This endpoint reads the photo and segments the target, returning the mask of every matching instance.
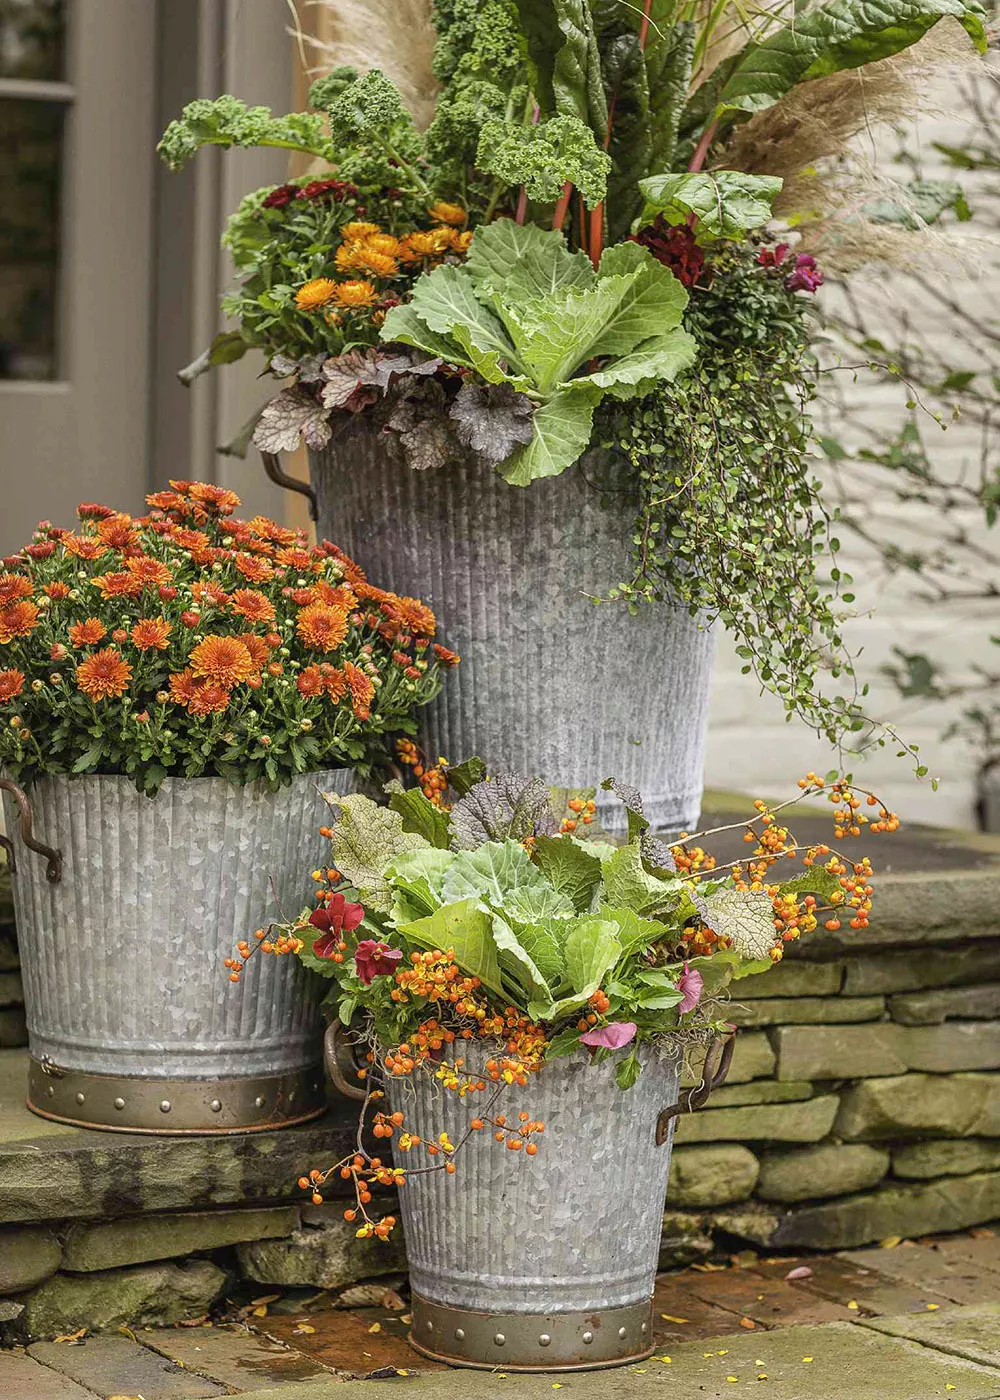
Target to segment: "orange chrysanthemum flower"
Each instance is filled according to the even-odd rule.
[[[169,584],[172,578],[172,571],[165,563],[145,555],[126,559],[126,567],[135,579],[144,587],[161,587]]]
[[[107,545],[93,536],[81,537],[69,534],[62,537],[61,542],[66,552],[74,557],[86,560],[98,559],[107,552]]]
[[[97,524],[97,535],[106,545],[119,550],[129,550],[137,546],[138,537],[135,523],[130,515],[123,513],[108,517]]]
[[[344,640],[348,631],[348,616],[344,610],[317,603],[305,607],[300,613],[296,622],[296,630],[299,636],[306,645],[316,650],[327,652],[335,650]]]
[[[14,669],[0,670],[0,702],[5,703],[15,698],[22,692],[25,682],[24,674],[20,670]]]
[[[429,208],[427,212],[431,218],[442,224],[461,226],[465,224],[468,216],[465,210],[459,205],[440,200]]]
[[[213,581],[206,582],[195,582],[191,589],[193,598],[203,607],[208,606],[222,608],[228,604],[229,596],[222,587]]]
[[[220,683],[209,681],[205,681],[197,685],[188,705],[189,714],[200,716],[221,713],[228,708],[230,697],[228,689]]]
[[[311,571],[313,566],[313,558],[308,550],[300,546],[292,546],[279,549],[276,556],[277,563],[286,565],[303,572]]]
[[[307,698],[314,698],[324,694],[324,681],[318,665],[309,665],[302,670],[296,681],[296,686],[301,695]]]
[[[245,681],[255,673],[255,666],[249,650],[245,644],[236,637],[208,636],[190,652],[191,669],[196,677],[203,677],[229,688]]]
[[[51,600],[56,602],[63,601],[70,596],[71,590],[70,586],[63,581],[57,580],[44,586],[44,592]]]
[[[230,597],[229,604],[232,612],[253,623],[270,623],[276,617],[274,605],[259,591],[252,589],[236,589]]]
[[[109,647],[95,653],[82,662],[76,669],[75,673],[77,686],[94,702],[108,698],[116,698],[125,692],[132,677],[132,669],[115,648]]]
[[[68,633],[71,644],[75,647],[79,648],[90,645],[96,645],[102,641],[107,634],[107,628],[97,618],[89,618],[84,621],[75,623],[69,627]]]
[[[191,499],[209,507],[219,514],[225,516],[230,514],[241,505],[241,500],[235,492],[211,483],[193,483],[189,485],[188,493]]]
[[[294,544],[300,538],[300,532],[278,524],[269,518],[261,516],[254,516],[247,524],[247,529],[262,538],[276,544],[285,546]]]
[[[340,566],[343,576],[353,589],[358,590],[366,584],[366,572],[338,546],[325,539],[322,543],[322,548],[328,557],[336,561]]]
[[[237,571],[250,582],[259,583],[267,582],[274,577],[274,569],[265,560],[253,557],[250,553],[238,553],[234,561]]]
[[[325,694],[336,703],[347,691],[347,680],[344,671],[324,662],[317,664],[311,664],[303,669],[296,682],[297,687],[302,695],[311,698]]]
[[[169,644],[169,637],[172,630],[172,624],[166,619],[162,617],[153,619],[140,619],[131,630],[131,638],[135,646],[141,651],[153,649],[160,650],[166,650]]]
[[[239,640],[247,647],[256,668],[262,668],[268,661],[270,657],[270,650],[265,639],[256,634],[247,632],[239,635]]]
[[[142,591],[143,583],[128,571],[119,571],[97,576],[91,581],[98,589],[104,599],[117,596],[136,596]]]
[[[467,252],[471,244],[473,234],[471,231],[460,231],[453,228],[450,232],[450,245],[453,250],[463,255]]]
[[[197,690],[200,684],[189,667],[181,672],[171,674],[169,678],[169,691],[170,697],[174,702],[186,707]]]
[[[36,626],[40,610],[33,602],[22,599],[0,610],[0,644],[7,644],[17,639],[29,636]]]
[[[433,637],[436,630],[436,619],[432,610],[419,600],[408,596],[403,596],[396,599],[396,604],[405,624],[410,631],[420,636]]]
[[[175,526],[170,529],[170,539],[181,549],[199,553],[205,550],[209,544],[208,537],[203,533],[188,527]]]
[[[335,298],[338,305],[344,308],[362,308],[370,306],[377,300],[378,292],[372,283],[366,280],[354,280],[336,284]]]
[[[301,310],[313,310],[327,305],[335,296],[337,284],[332,278],[317,278],[309,281],[298,290],[295,296],[296,306]]]
[[[184,506],[184,498],[179,493],[172,491],[160,491],[146,495],[146,503],[150,508],[165,511],[176,510]]]
[[[332,607],[343,608],[349,612],[357,607],[358,600],[356,595],[351,588],[344,584],[333,586],[323,580],[319,580],[312,591],[317,601]]]
[[[370,707],[375,691],[373,683],[369,676],[351,663],[346,661],[343,670],[350,693],[353,711],[357,719],[364,721],[370,719]]]
[[[439,662],[449,668],[454,668],[459,664],[461,659],[459,655],[439,644],[435,643],[433,648],[435,656]]]
[[[24,575],[15,573],[5,572],[0,575],[0,607],[6,606],[19,600],[31,597],[33,590],[32,581]]]
[[[380,234],[381,230],[378,225],[370,222],[354,221],[345,224],[340,231],[343,239],[349,242],[363,240]]]

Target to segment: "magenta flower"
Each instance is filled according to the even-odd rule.
[[[804,290],[813,294],[824,281],[824,275],[818,266],[814,257],[809,254],[800,254],[796,256],[794,269],[786,279],[785,286],[790,291]]]
[[[636,1035],[637,1027],[635,1023],[629,1022],[617,1022],[587,1031],[580,1036],[581,1043],[589,1047],[618,1049],[632,1041]]]
[[[369,939],[360,941],[355,951],[355,967],[360,980],[366,985],[370,985],[376,976],[392,975],[396,966],[404,956],[401,950],[393,949],[386,944]]]
[[[321,936],[315,940],[312,950],[315,956],[322,958],[332,957],[342,939],[342,933],[356,928],[362,921],[365,912],[362,905],[349,903],[339,891],[334,893],[326,907],[315,910],[310,916],[309,923],[321,932]]]
[[[682,1015],[694,1009],[700,1001],[704,988],[704,980],[699,971],[690,969],[688,962],[684,962],[684,971],[678,981],[679,990],[683,993],[683,999],[678,1005],[678,1013]]]

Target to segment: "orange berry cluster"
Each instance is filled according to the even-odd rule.
[[[225,958],[224,964],[230,971],[229,981],[237,984],[241,979],[241,974],[250,958],[258,951],[275,955],[296,954],[304,947],[304,942],[293,934],[280,932],[274,938],[270,937],[271,929],[258,928],[254,933],[254,946],[243,940],[239,941],[236,946],[238,958]]]
[[[536,1156],[538,1149],[537,1143],[529,1141],[532,1134],[542,1134],[545,1130],[544,1122],[531,1120],[527,1112],[522,1111],[517,1114],[517,1127],[510,1126],[505,1115],[497,1115],[491,1119],[474,1118],[471,1123],[472,1130],[479,1131],[491,1124],[495,1129],[494,1136],[496,1142],[505,1144],[508,1149],[514,1151],[523,1150],[529,1156]]]
[[[402,763],[412,768],[414,775],[418,780],[423,793],[433,805],[446,808],[444,796],[448,786],[447,775],[448,761],[443,757],[439,757],[436,765],[430,767],[421,753],[413,742],[407,739],[398,739],[396,745],[397,755]]]
[[[592,799],[571,798],[567,803],[568,815],[563,817],[560,826],[560,833],[573,833],[581,821],[585,825],[592,824],[596,810],[596,802]]]

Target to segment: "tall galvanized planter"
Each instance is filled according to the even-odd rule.
[[[554,785],[584,788],[612,775],[642,791],[648,817],[659,830],[694,829],[700,805],[713,650],[712,635],[682,608],[644,607],[633,617],[622,603],[596,605],[590,600],[630,577],[630,545],[636,506],[623,489],[607,493],[609,465],[591,457],[559,476],[516,489],[475,458],[442,470],[414,471],[396,458],[364,414],[339,426],[327,450],[309,453],[320,535],[337,540],[382,586],[423,599],[435,610],[446,643],[462,655],[462,663],[441,695],[421,712],[421,739],[432,761],[442,754],[453,762],[477,753],[492,767],[541,776]],[[622,826],[621,804],[601,794],[601,819],[611,830]]]
[[[584,1053],[550,1062],[522,1088],[510,1088],[497,1107],[515,1127],[519,1111],[545,1124],[535,1157],[505,1148],[488,1129],[469,1133],[470,1120],[483,1110],[483,1094],[460,1097],[423,1071],[389,1083],[391,1107],[404,1113],[404,1130],[432,1143],[445,1131],[453,1144],[463,1143],[454,1176],[443,1171],[410,1174],[400,1189],[400,1207],[406,1242],[412,1294],[412,1342],[419,1351],[456,1365],[509,1370],[559,1370],[620,1365],[649,1355],[653,1345],[651,1310],[675,1117],[701,1106],[729,1070],[733,1038],[709,1047],[702,1085],[678,1095],[682,1050],[677,1040],[639,1049],[644,1071],[628,1092],[617,1088],[614,1060],[595,1063]],[[336,1031],[328,1035],[327,1059],[337,1083],[351,1096],[359,1096],[339,1070]],[[423,1165],[413,1152],[394,1152],[395,1165],[407,1169]],[[473,1069],[475,1051],[469,1046],[466,1063]]]
[[[130,778],[117,776],[43,777],[27,796],[34,831],[23,823],[24,795],[4,791],[8,841],[15,860],[13,891],[23,973],[31,1058],[28,1106],[42,1116],[105,1129],[161,1133],[223,1133],[284,1126],[319,1114],[324,1105],[319,1012],[298,959],[255,955],[235,986],[228,979],[223,960],[259,926],[299,909],[310,897],[308,871],[322,859],[323,842],[317,831],[328,812],[320,791],[349,792],[354,779],[350,769],[304,774],[274,793],[257,786],[233,787],[221,778],[168,778],[153,800],[139,794]]]

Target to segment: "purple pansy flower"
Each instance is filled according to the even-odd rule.
[[[312,953],[319,958],[332,957],[342,939],[342,932],[355,929],[363,920],[365,911],[361,904],[349,903],[339,891],[333,894],[326,907],[315,910],[309,917],[309,923],[322,934],[313,943]]]
[[[679,989],[683,994],[683,999],[677,1006],[678,1013],[682,1015],[694,1009],[700,1001],[704,988],[704,979],[699,971],[690,969],[689,963],[685,961],[683,972],[678,982]]]

